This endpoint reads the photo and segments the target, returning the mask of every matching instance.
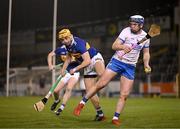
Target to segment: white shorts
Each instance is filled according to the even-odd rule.
[[[94,56],[91,60],[91,64],[84,68],[84,73],[85,77],[87,75],[97,75],[97,73],[95,69],[95,63],[99,61],[103,62],[104,64],[104,60],[101,54],[100,53],[96,53],[98,54]]]
[[[65,84],[67,84],[71,77],[72,78],[76,78],[74,79],[78,80],[80,76],[80,73],[79,72],[75,72],[72,76],[70,73],[66,73],[65,76],[60,80]]]

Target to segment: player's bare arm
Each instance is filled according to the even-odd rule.
[[[83,68],[89,65],[91,62],[90,56],[88,51],[86,52],[85,53],[81,55],[83,59],[83,62],[75,68],[71,70],[70,71],[71,75],[72,74],[77,71],[78,71]]]
[[[143,51],[143,59],[145,71],[150,72],[151,70],[151,66],[150,68],[149,63],[150,57],[149,48],[144,48]]]
[[[48,55],[47,59],[48,63],[48,67],[50,71],[51,70],[55,68],[54,67],[52,63],[53,56],[55,56],[55,55],[54,51],[51,51]]]
[[[116,51],[117,50],[124,50],[127,54],[127,52],[131,51],[131,47],[127,46],[128,45],[123,45],[122,41],[118,38],[114,41],[114,42],[112,46],[112,49]]]
[[[68,53],[66,56],[66,59],[60,72],[60,73],[62,76],[65,75],[65,72],[67,68],[71,61],[71,57],[72,58]]]

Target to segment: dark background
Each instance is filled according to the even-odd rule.
[[[104,20],[108,18],[113,19],[118,18],[123,19],[127,18],[131,15],[138,14],[149,17],[151,15],[155,16],[162,15],[167,15],[165,14],[173,15],[172,11],[173,7],[177,4],[177,0],[127,0],[123,1],[119,0],[58,0],[58,13],[57,22],[58,26],[61,25],[66,25],[86,22],[100,20]],[[53,23],[53,10],[54,0],[13,0],[12,15],[12,31],[31,29],[41,28],[48,27],[52,27]],[[0,0],[0,32],[3,33],[7,32],[8,20],[8,12],[9,0]]]

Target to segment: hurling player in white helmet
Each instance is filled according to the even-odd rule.
[[[137,61],[138,60],[140,51],[143,50],[143,55],[144,67],[150,71],[151,69],[149,65],[150,55],[149,50],[149,46],[150,40],[147,40],[133,48],[133,50],[131,46],[135,44],[139,41],[144,37],[145,37],[147,33],[143,30],[142,30],[144,22],[144,18],[139,15],[135,15],[130,17],[129,22],[129,26],[125,28],[121,31],[119,35],[112,45],[112,49],[116,51],[115,53],[108,64],[105,71],[98,81],[87,93],[75,109],[74,112],[78,115],[79,115],[85,104],[91,97],[101,89],[107,85],[113,77],[118,76],[120,81],[120,94],[114,115],[112,119],[112,124],[117,125],[115,126],[120,126],[121,122],[120,123],[119,117],[121,113],[122,112],[126,102],[126,100],[133,86],[134,79],[135,73],[135,69]],[[118,55],[117,51],[125,51],[125,55],[121,57]]]

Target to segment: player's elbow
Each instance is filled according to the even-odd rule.
[[[116,50],[116,45],[114,43],[112,46],[112,50]]]
[[[48,54],[48,58],[52,57],[54,54],[55,53],[51,52]]]
[[[83,66],[81,67],[86,67],[86,66],[90,65],[91,61],[92,60],[87,59],[83,61],[81,65]]]
[[[91,59],[87,59],[86,61],[86,65],[90,65],[91,61]]]
[[[122,43],[121,42],[119,39],[116,39],[114,43],[112,45],[112,50],[118,50],[120,47]]]

